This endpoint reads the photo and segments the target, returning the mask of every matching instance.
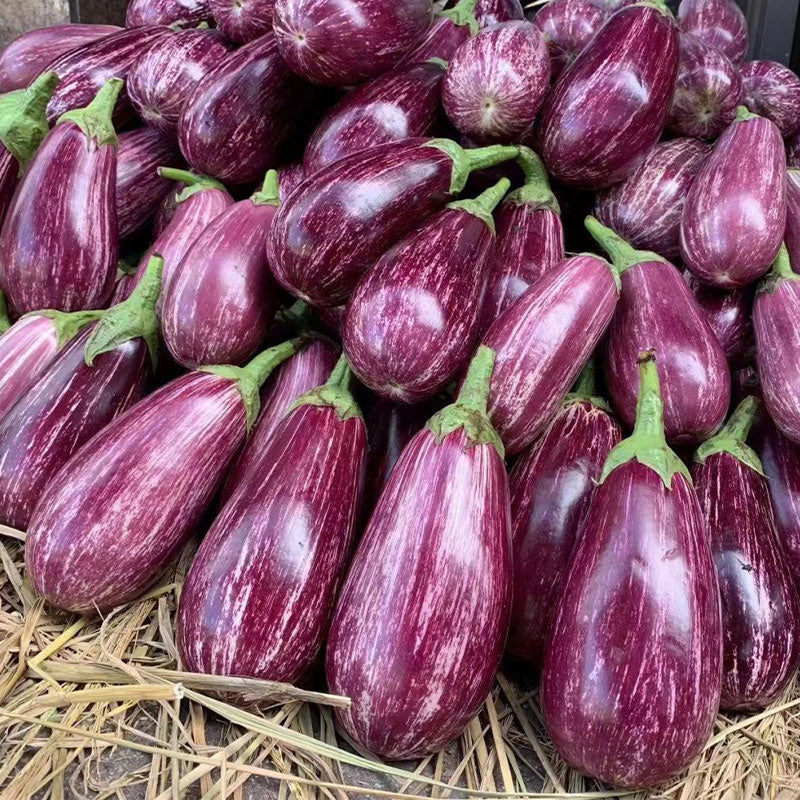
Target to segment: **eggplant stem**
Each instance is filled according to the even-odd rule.
[[[739,404],[730,417],[728,421],[718,433],[697,448],[694,458],[695,462],[704,463],[709,456],[720,453],[728,453],[744,464],[760,474],[764,475],[762,464],[756,452],[745,443],[751,428],[761,411],[762,405],[760,399],[752,395],[747,395]]]
[[[46,117],[46,107],[59,81],[57,74],[53,72],[47,72],[38,77],[28,88],[9,92],[0,96],[0,142],[14,157],[18,163],[20,175],[32,158],[44,138],[50,130]]]
[[[754,113],[745,105],[739,105],[736,109],[736,113],[734,121],[737,122],[748,121],[746,120],[754,119],[759,117],[759,115]]]
[[[6,301],[4,293],[0,290],[0,334],[4,333],[11,325]]]
[[[800,276],[793,271],[788,250],[784,242],[782,242],[771,268],[769,272],[760,281],[757,289],[757,293],[773,293],[783,281],[795,281],[800,280]]]
[[[109,145],[116,145],[119,141],[111,118],[120,93],[124,85],[124,81],[118,78],[111,78],[101,87],[93,99],[86,107],[66,112],[58,119],[57,124],[67,121],[71,121],[81,129],[89,140],[95,139],[98,146]]]
[[[260,387],[267,379],[277,366],[297,352],[308,341],[307,337],[296,337],[267,349],[257,355],[241,369]]]
[[[560,215],[560,207],[557,199],[551,188],[548,174],[544,164],[539,156],[528,147],[520,146],[516,162],[523,172],[525,181],[523,185],[507,196],[506,200],[532,206],[548,208]]]
[[[453,8],[438,12],[437,16],[449,19],[454,24],[459,27],[468,26],[470,30],[470,33],[473,37],[479,31],[479,24],[474,12],[477,4],[477,0],[460,0]]]
[[[291,407],[290,411],[304,405],[311,405],[321,407],[330,407],[334,409],[338,417],[342,421],[353,418],[363,418],[361,411],[350,390],[353,376],[352,369],[343,353],[338,360],[326,383],[321,386],[311,390],[297,399]]]
[[[352,370],[344,354],[342,354],[339,358],[334,368],[325,384],[326,386],[337,387],[349,391],[352,378]]]
[[[272,169],[267,172],[262,186],[260,190],[254,193],[251,197],[252,202],[256,205],[271,205],[278,206],[280,202],[279,189],[279,176],[277,170]]]
[[[465,378],[456,400],[456,404],[482,414],[487,414],[489,390],[495,361],[495,352],[484,345],[480,345],[471,361]]]
[[[630,268],[647,261],[657,261],[668,263],[663,257],[656,253],[651,251],[638,250],[609,227],[602,224],[592,215],[586,217],[584,223],[587,230],[594,239],[609,255],[616,270],[620,275]]]
[[[458,194],[463,190],[472,171],[484,169],[515,158],[519,152],[519,147],[515,145],[511,146],[497,145],[473,149],[466,149],[451,139],[441,138],[434,138],[427,141],[423,146],[435,148],[445,153],[452,161],[451,177],[449,190],[449,194]]]
[[[588,397],[592,397],[596,395],[597,391],[597,380],[596,375],[597,371],[596,364],[593,358],[590,358],[581,372],[573,390],[572,394]]]
[[[72,312],[64,312],[49,309],[30,313],[33,315],[44,316],[51,319],[56,330],[57,351],[61,349],[88,324],[98,319],[104,314],[104,310],[88,310]]]
[[[494,234],[495,225],[492,213],[506,194],[511,184],[507,178],[502,178],[493,186],[487,189],[475,198],[459,200],[448,204],[446,208],[455,209],[460,209],[477,217],[483,221]]]

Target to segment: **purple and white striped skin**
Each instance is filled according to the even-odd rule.
[[[483,30],[460,46],[449,62],[441,88],[442,104],[451,123],[463,134],[480,143],[517,141],[531,126],[549,88],[550,74],[550,57],[544,35],[537,26],[524,20],[500,23]]]
[[[619,297],[619,276],[608,262],[596,255],[582,254],[565,260],[549,270],[497,318],[482,338],[482,343],[496,352],[496,361],[489,398],[489,415],[510,456],[521,452],[539,436],[553,417],[610,323]]]
[[[181,182],[172,185],[173,186],[159,205],[154,216],[152,226],[152,235],[154,239],[159,237],[169,224],[174,216],[177,209],[177,197],[186,186]]]
[[[481,304],[488,278],[488,259],[494,245],[495,228],[492,212],[509,188],[510,182],[504,178],[477,198],[453,202],[385,253],[361,279],[347,306],[342,341],[349,362],[360,381],[381,396],[398,402],[416,403],[434,396],[462,371],[474,350],[479,332]]]
[[[353,0],[345,4],[331,0],[276,0],[273,13],[273,27],[282,57],[292,71],[314,83],[333,86],[348,87],[392,69],[403,55],[424,35],[431,23],[433,11],[430,0]]]
[[[666,126],[677,135],[707,139],[715,138],[732,122],[736,114],[736,109],[742,99],[742,80],[736,67],[722,52],[712,47],[697,37],[682,33],[680,37],[680,57],[673,99]]]
[[[702,282],[723,288],[738,288],[753,282],[768,270],[780,247],[786,226],[786,154],[780,131],[771,121],[753,114],[740,105],[735,120],[718,139],[713,150],[700,168],[690,189],[683,208],[680,232],[680,247],[683,262]]]
[[[777,125],[784,137],[792,137],[800,128],[800,78],[789,68],[777,62],[757,60],[745,62],[740,68],[743,91],[742,103],[754,112],[769,119]]]
[[[183,667],[195,672],[253,677],[294,683],[306,676],[321,649],[336,596],[351,554],[363,492],[368,438],[362,415],[348,388],[351,373],[343,356],[327,383],[300,398],[275,431],[264,451],[264,469],[248,474],[229,499],[202,542],[183,585],[177,624],[177,645]]]
[[[470,173],[518,156],[519,148],[497,146],[467,150],[448,139],[411,139],[377,146],[338,161],[305,180],[279,208],[267,244],[268,261],[276,279],[289,292],[315,306],[328,307],[342,305],[348,298],[360,277],[386,251],[443,206],[463,189]]]
[[[724,54],[735,64],[743,60],[748,48],[748,37],[746,17],[735,0],[681,0],[678,12],[678,21],[681,32],[696,36]]]
[[[146,124],[171,137],[176,136],[181,112],[193,90],[206,74],[223,60],[231,50],[231,46],[217,30],[191,29],[177,31],[159,40],[136,59],[130,69],[126,83],[130,100],[138,115]]]
[[[191,27],[203,22],[212,22],[212,15],[209,0],[129,0],[126,12],[126,27],[131,28],[156,25],[162,25]]]
[[[474,13],[481,29],[493,26],[504,22],[525,20],[525,16],[520,0],[477,0]]]
[[[698,171],[710,152],[709,146],[695,139],[681,138],[657,144],[624,182],[596,195],[593,214],[605,225],[612,228],[636,247],[654,251],[666,258],[673,259],[680,255],[680,224],[685,199]]]
[[[678,64],[678,32],[674,19],[662,0],[647,0],[614,13],[560,79],[545,100],[538,124],[538,149],[550,174],[569,185],[594,190],[606,188],[620,182],[630,175],[661,136],[671,104]]]
[[[239,43],[246,43],[272,31],[272,17],[275,0],[208,0],[208,5],[219,30],[228,40]]]
[[[279,196],[281,203],[285,202],[288,197],[305,179],[306,175],[304,166],[301,161],[279,167],[278,172]]]
[[[130,601],[142,593],[177,555],[194,532],[230,462],[245,439],[258,410],[258,387],[272,369],[301,345],[297,339],[260,353],[247,367],[217,366],[183,375],[150,394],[104,428],[81,448],[48,484],[32,515],[26,543],[26,569],[36,588],[52,605],[76,612],[104,611]]]
[[[253,355],[266,338],[279,304],[280,297],[266,261],[265,242],[279,203],[276,171],[271,170],[267,175],[262,189],[247,199],[237,202],[209,223],[195,240],[171,275],[161,306],[162,334],[171,355],[180,364],[190,369],[209,364],[241,364]]]
[[[721,709],[738,711],[762,709],[778,699],[800,664],[800,600],[777,536],[767,482],[758,456],[746,443],[747,434],[759,411],[760,400],[750,395],[737,407],[721,432],[698,448],[692,469],[697,495],[705,518],[721,594],[723,643]]]
[[[432,58],[438,58],[449,62],[460,45],[478,32],[479,26],[474,12],[477,0],[460,0],[451,8],[435,12],[432,23],[424,34],[411,49],[406,52],[397,63],[396,68],[404,65],[427,61]]]
[[[687,469],[664,439],[658,380],[652,353],[643,354],[640,400],[634,434],[615,447],[607,459],[581,530],[549,635],[541,683],[541,699],[545,725],[559,753],[574,769],[617,787],[640,788],[657,785],[684,770],[700,752],[712,732],[720,698],[722,640],[719,589],[702,513]]]
[[[594,396],[593,365],[590,361],[574,393],[569,394],[562,407],[541,438],[521,454],[509,475],[511,505],[514,584],[511,623],[506,651],[540,668],[544,657],[546,638],[579,531],[604,463],[612,448],[620,442],[621,431],[604,400]]]
[[[137,269],[120,260],[117,264],[117,274],[113,292],[109,303],[109,307],[113,306],[129,297],[137,283],[136,275]]]
[[[710,324],[681,274],[672,264],[653,252],[637,250],[590,216],[585,224],[590,233],[610,255],[621,276],[620,301],[606,340],[605,367],[606,382],[613,407],[627,427],[634,425],[639,387],[638,353],[653,349],[657,357],[657,368],[663,389],[664,423],[667,440],[677,444],[696,444],[713,435],[724,421],[730,398],[730,376],[727,360]]]
[[[438,121],[440,112],[440,87],[447,66],[439,61],[427,61],[406,66],[377,77],[351,91],[328,112],[307,142],[303,158],[305,174],[310,175],[345,157],[388,142],[427,135]]]
[[[116,202],[117,137],[110,117],[122,85],[122,80],[111,79],[86,108],[67,113],[45,137],[22,178],[7,213],[0,237],[0,287],[5,293],[12,314],[16,316],[43,308],[70,311],[102,307],[112,292],[115,278],[118,240]]]
[[[510,518],[508,484],[500,441],[486,416],[486,396],[493,363],[491,350],[479,347],[457,401],[435,415],[408,444],[392,472],[358,548],[338,601],[329,634],[326,668],[329,690],[352,698],[349,709],[337,709],[338,722],[359,745],[389,761],[425,757],[458,736],[486,699],[499,665],[508,628],[511,598]]]
[[[786,228],[784,234],[784,241],[789,254],[790,264],[800,265],[800,169],[790,167],[787,171],[787,209]]]

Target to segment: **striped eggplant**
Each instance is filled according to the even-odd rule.
[[[784,234],[784,242],[789,253],[790,263],[800,265],[800,169],[791,167],[787,171],[787,209],[786,228]]]
[[[551,174],[563,182],[580,188],[596,190],[608,187],[625,179],[636,167],[661,136],[671,104],[678,64],[678,29],[663,0],[648,0],[622,9],[613,14],[558,82],[545,101],[538,125],[538,150]],[[636,74],[636,81],[619,78]]]
[[[477,0],[459,0],[452,8],[436,11],[431,25],[417,43],[399,59],[397,66],[423,62],[435,57],[448,62],[462,43],[478,32],[478,22],[474,13]]]
[[[786,140],[787,158],[787,165],[791,168],[800,167],[800,134],[796,134],[796,135]]]
[[[620,280],[615,268],[602,258],[589,254],[582,254],[565,260],[549,270],[497,318],[482,338],[482,343],[496,352],[496,361],[489,398],[489,415],[509,454],[513,455],[527,448],[544,430],[553,417],[609,325],[618,301]]]
[[[743,60],[748,48],[747,22],[744,15],[735,0],[681,0],[678,11],[678,23],[682,33],[696,36],[721,52],[736,65]]]
[[[758,455],[746,444],[748,432],[759,411],[760,400],[749,395],[737,408],[721,431],[698,448],[692,468],[692,475],[705,519],[721,595],[723,641],[721,709],[726,710],[756,710],[768,706],[780,696],[800,664],[800,600],[777,536],[767,483]]]
[[[387,142],[427,135],[438,121],[439,113],[440,88],[446,65],[437,59],[403,67],[375,78],[350,92],[330,110],[320,123],[306,144],[303,159],[305,174],[310,175],[347,156]]]
[[[740,66],[740,71],[743,88],[743,102],[751,111],[767,118],[776,124],[784,137],[792,137],[800,128],[800,78],[792,70],[780,63],[772,61],[755,60],[746,62]]]
[[[278,176],[276,170],[269,170],[262,189],[249,198],[235,203],[209,223],[195,240],[171,274],[161,308],[162,334],[172,356],[180,364],[190,369],[209,364],[241,364],[254,354],[267,336],[280,300],[266,261],[265,242],[278,206]]]
[[[475,16],[481,28],[485,28],[509,21],[525,20],[524,12],[520,0],[477,0],[475,11]]]
[[[212,16],[209,0],[129,0],[126,12],[126,27],[131,28],[158,25],[181,26],[189,27],[205,22],[212,22]]]
[[[381,396],[398,402],[415,403],[434,396],[462,371],[474,350],[479,332],[481,302],[487,282],[488,259],[494,246],[494,221],[491,213],[509,189],[510,182],[504,178],[476,198],[454,201],[385,253],[360,280],[347,306],[342,339],[344,350],[355,373],[364,384]]]
[[[186,186],[182,181],[179,181],[173,184],[165,197],[159,205],[154,215],[152,227],[152,234],[154,239],[158,238],[172,220],[177,210],[177,198]]]
[[[449,62],[441,90],[443,107],[450,121],[458,131],[479,143],[518,141],[532,125],[549,87],[550,75],[550,59],[544,35],[537,26],[524,20],[499,23],[483,30],[460,46]]]
[[[559,753],[573,767],[594,778],[626,789],[657,785],[684,770],[701,751],[712,731],[720,699],[722,641],[719,590],[702,513],[685,464],[666,446],[658,375],[652,352],[641,357],[640,393],[634,433],[614,448],[605,463],[584,522],[551,627],[541,681],[541,701],[545,724]]]
[[[306,176],[304,166],[301,161],[279,167],[278,172],[279,198],[282,204],[294,190],[298,186],[304,181]]]
[[[704,440],[717,431],[726,416],[730,395],[730,376],[726,358],[709,322],[676,267],[654,252],[637,250],[608,228],[590,216],[586,221],[586,227],[599,244],[608,252],[621,275],[621,293],[619,306],[609,329],[605,362],[606,381],[613,406],[626,426],[631,427],[635,420],[639,372],[636,366],[637,353],[651,349],[657,353],[657,366],[663,389],[664,423],[667,440],[679,444],[694,444]]]
[[[230,53],[231,47],[217,30],[191,29],[178,31],[159,40],[132,63],[126,82],[129,97],[138,115],[145,123],[166,135],[174,137],[177,133],[180,114],[188,98],[197,85],[209,71],[217,66]]]
[[[621,431],[605,401],[595,395],[594,364],[589,362],[574,391],[569,395],[541,438],[521,454],[509,476],[512,522],[512,547],[514,568],[513,601],[507,652],[540,668],[544,657],[546,638],[577,537],[604,462],[612,449],[621,441]]]
[[[26,567],[36,589],[53,605],[75,612],[104,611],[132,600],[144,591],[178,554],[196,528],[230,462],[244,441],[259,408],[259,385],[278,364],[298,349],[301,340],[291,340],[261,353],[245,367],[215,366],[183,375],[150,394],[104,428],[79,450],[48,484],[33,512],[26,542]]]
[[[624,182],[596,195],[593,213],[603,224],[612,228],[638,248],[653,250],[669,260],[680,256],[680,225],[683,206],[689,189],[697,173],[711,150],[708,146],[694,139],[682,138],[657,144]]]
[[[215,521],[199,548],[183,586],[177,624],[177,645],[182,665],[190,671],[294,682],[307,675],[321,649],[338,588],[350,559],[363,491],[367,438],[363,417],[349,389],[350,371],[343,356],[327,382],[299,398],[274,432],[264,452],[264,469],[246,475]]]
[[[130,265],[127,261],[120,259],[117,263],[117,270],[114,288],[111,299],[109,302],[109,307],[123,301],[129,297],[137,283],[136,275],[137,271],[137,267]]]
[[[355,555],[333,617],[325,658],[329,690],[352,698],[351,707],[336,710],[341,726],[360,746],[389,760],[401,760],[429,755],[457,736],[486,699],[499,665],[508,628],[511,600],[510,510],[502,446],[486,415],[486,401],[494,354],[479,347],[457,401],[436,414],[406,447],[390,476]]]
[[[710,139],[717,137],[733,120],[742,96],[742,80],[736,67],[723,53],[694,36],[683,34],[680,38],[680,59],[671,109],[667,121],[667,127],[677,135]]]
[[[780,131],[770,120],[751,113],[740,105],[736,118],[718,140],[712,152],[700,168],[690,189],[683,208],[680,232],[681,255],[685,265],[703,282],[723,288],[737,288],[753,282],[768,270],[780,246],[786,225],[786,155]]]
[[[230,41],[240,43],[246,43],[272,31],[272,14],[276,0],[207,0],[212,14],[219,30]]]
[[[110,296],[114,284],[118,237],[116,205],[117,137],[110,117],[122,85],[122,80],[110,79],[87,107],[65,114],[44,139],[22,178],[7,214],[0,238],[0,285],[14,315],[45,308],[70,311],[101,307]]]
[[[119,414],[140,399],[153,372],[157,348],[158,322],[155,311],[163,264],[160,258],[153,257],[144,278],[128,300],[100,314],[99,320],[76,335],[23,397],[0,421],[0,522],[22,530],[27,528],[35,505],[47,485],[75,452]]]
[[[292,71],[317,84],[346,87],[359,83],[389,70],[425,33],[432,21],[432,6],[430,0],[351,0],[346,4],[330,0],[276,0],[273,13],[273,25],[282,57]]]
[[[467,150],[448,139],[410,139],[378,146],[364,153],[356,153],[333,164],[307,179],[280,207],[268,240],[268,262],[278,282],[295,296],[317,306],[338,306],[346,301],[362,274],[387,250],[463,190],[470,173],[516,157],[519,151],[515,146],[496,146]]]

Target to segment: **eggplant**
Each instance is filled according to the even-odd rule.
[[[400,402],[415,403],[433,397],[467,366],[479,333],[481,302],[487,282],[488,258],[494,245],[494,223],[492,211],[509,189],[510,182],[505,178],[476,198],[453,202],[384,254],[362,278],[347,305],[342,340],[349,362],[360,381],[381,396]]]
[[[742,97],[742,80],[736,67],[723,53],[694,36],[683,34],[680,38],[680,57],[674,95],[667,123],[668,129],[681,136],[709,139],[717,137],[733,120]]]
[[[245,367],[214,366],[180,376],[138,402],[97,434],[69,460],[44,489],[32,514],[26,542],[26,569],[36,589],[53,605],[73,612],[103,612],[134,599],[145,590],[177,555],[196,529],[229,463],[243,442],[258,412],[260,384],[279,363],[296,351],[302,340],[291,340],[261,353]]]
[[[272,31],[272,17],[275,0],[208,0],[211,12],[219,30],[230,41],[240,43],[246,43]]]
[[[139,400],[153,372],[157,350],[158,322],[155,311],[163,266],[161,258],[153,257],[144,278],[127,300],[102,313],[96,321],[76,335],[23,397],[0,421],[0,522],[22,530],[27,528],[35,505],[47,485],[75,452],[119,414]]]
[[[784,137],[792,137],[800,128],[800,78],[789,68],[777,62],[772,61],[756,60],[741,64],[740,71],[743,88],[743,103],[751,111],[769,119],[777,125]]]
[[[177,209],[177,198],[186,186],[180,181],[175,184],[174,183],[158,207],[153,218],[152,233],[154,239],[158,238],[170,223],[174,216]]]
[[[133,28],[145,26],[162,25],[192,27],[204,22],[212,22],[212,15],[209,0],[129,0],[126,12],[126,27]]]
[[[297,162],[286,165],[278,169],[279,198],[282,204],[294,190],[298,186],[304,181],[306,176],[304,167],[302,162]]]
[[[209,364],[241,364],[254,354],[267,336],[280,300],[266,261],[265,242],[279,203],[277,171],[267,173],[262,189],[247,199],[235,203],[209,223],[194,241],[172,273],[161,308],[162,330],[164,340],[173,358],[180,364],[190,369]]]
[[[489,398],[489,415],[509,454],[513,455],[527,448],[544,430],[553,417],[610,323],[618,300],[620,280],[616,271],[605,259],[589,254],[582,254],[565,260],[548,271],[498,317],[482,338],[482,343],[496,352],[496,361]]]
[[[524,20],[525,16],[520,0],[477,0],[474,13],[481,29],[506,22]]]
[[[452,8],[438,11],[434,15],[433,22],[421,38],[398,61],[397,66],[423,62],[433,58],[449,61],[453,56],[460,45],[478,32],[479,28],[475,14],[476,0],[459,0]]]
[[[710,147],[694,139],[682,138],[657,144],[628,178],[620,184],[596,195],[593,214],[605,225],[612,228],[636,247],[651,250],[668,259],[676,259],[680,254],[680,226],[683,207],[688,192],[698,171],[710,152]]]
[[[627,178],[660,138],[671,105],[678,64],[678,29],[663,0],[650,0],[623,9],[613,14],[557,83],[545,101],[538,125],[539,152],[551,174],[568,185],[595,190],[606,188]],[[636,74],[635,86],[628,78]]]
[[[512,523],[512,549],[514,572],[512,615],[506,651],[540,669],[544,658],[546,638],[579,532],[604,463],[610,452],[621,440],[621,431],[606,402],[595,394],[594,364],[589,362],[574,391],[569,395],[541,438],[519,456],[509,476]]]
[[[541,700],[545,725],[559,753],[573,767],[594,778],[625,789],[655,786],[684,770],[701,751],[712,731],[720,699],[722,640],[719,589],[702,513],[687,468],[665,441],[657,368],[652,353],[643,353],[640,365],[641,377],[636,424],[632,436],[617,445],[606,460],[585,519],[557,607],[546,650],[541,682]]]
[[[467,150],[448,139],[410,139],[386,144],[344,158],[306,179],[278,210],[268,241],[268,260],[274,276],[282,286],[295,296],[316,306],[327,307],[340,305],[346,301],[360,277],[382,254],[462,191],[470,173],[515,157],[519,152],[516,146],[497,146]]]
[[[113,293],[108,305],[110,307],[119,303],[128,298],[135,287],[137,283],[137,267],[132,266],[123,260],[118,260],[117,265],[117,273]]]
[[[197,672],[296,682],[307,675],[321,649],[337,591],[351,554],[363,491],[367,438],[363,417],[348,387],[351,373],[343,356],[327,382],[301,397],[278,426],[264,451],[265,469],[249,474],[229,499],[203,541],[184,582],[177,623],[177,646],[183,668]]]
[[[743,60],[748,48],[747,22],[743,12],[734,0],[681,0],[678,11],[678,21],[681,32],[698,37],[722,53],[736,65]]]
[[[620,273],[622,284],[619,307],[609,328],[605,360],[606,382],[614,408],[625,425],[632,426],[635,420],[639,372],[636,368],[637,354],[651,348],[657,355],[657,366],[663,389],[664,423],[667,440],[679,444],[695,444],[713,435],[724,421],[730,398],[730,373],[725,355],[709,323],[680,273],[672,264],[654,252],[637,250],[608,228],[589,216],[585,224],[590,233],[609,254]]]
[[[446,65],[437,59],[403,67],[375,78],[350,92],[328,112],[307,142],[303,157],[303,168],[306,175],[311,175],[345,157],[381,144],[427,135],[438,121],[439,113],[440,88]]]
[[[727,128],[698,172],[686,198],[682,213],[680,236],[681,253],[685,266],[703,282],[722,288],[737,288],[753,282],[768,270],[780,247],[786,225],[786,154],[779,130],[771,121],[751,113],[740,105],[735,121]]]
[[[159,40],[134,61],[130,69],[126,83],[130,99],[138,115],[144,122],[167,136],[176,137],[181,112],[192,92],[205,75],[219,64],[230,53],[231,47],[217,30],[191,29],[178,31]]]
[[[787,209],[786,228],[784,234],[784,242],[787,248],[791,264],[800,264],[800,169],[790,167],[787,171]]]
[[[356,0],[343,4],[330,0],[276,0],[273,13],[273,27],[282,57],[292,71],[314,83],[342,87],[352,86],[389,70],[425,33],[432,21],[432,6],[429,0]]]
[[[0,290],[0,335],[6,332],[11,326],[11,321],[9,317],[6,300],[4,295]]]
[[[357,550],[340,595],[330,629],[325,666],[330,691],[353,698],[350,707],[336,710],[340,725],[359,746],[389,760],[416,758],[435,752],[458,735],[486,700],[500,662],[508,627],[511,598],[511,566],[508,482],[503,461],[503,448],[486,415],[486,401],[494,354],[479,347],[457,401],[436,414],[406,447],[389,478]]]
[[[791,168],[800,167],[800,134],[791,137],[786,141],[787,157],[787,165]]]
[[[46,136],[25,172],[8,210],[0,238],[0,284],[14,316],[45,308],[68,311],[102,307],[110,296],[114,284],[118,240],[115,190],[117,163],[117,137],[110,117],[122,85],[121,79],[110,79],[87,107],[65,114]]]
[[[737,408],[721,431],[698,448],[692,468],[692,475],[706,523],[720,588],[723,632],[721,709],[732,711],[751,711],[764,708],[777,700],[796,671],[800,662],[800,601],[778,540],[767,483],[758,455],[746,444],[747,434],[759,410],[760,400],[749,395]]]
[[[518,141],[533,123],[549,87],[550,75],[550,59],[544,35],[537,26],[524,20],[500,23],[483,30],[460,46],[449,62],[442,86],[442,104],[451,123],[463,134],[480,143]]]

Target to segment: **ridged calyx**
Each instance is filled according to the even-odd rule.
[[[747,436],[761,409],[761,401],[752,394],[742,400],[721,430],[714,436],[699,446],[693,459],[698,463],[704,463],[709,456],[720,453],[728,453],[744,464],[764,476],[762,464],[756,452],[746,444]]]
[[[440,138],[433,138],[423,145],[438,149],[445,153],[453,162],[449,194],[458,194],[463,190],[471,173],[475,171],[494,166],[505,161],[511,160],[517,157],[520,148],[516,146],[493,145],[485,147],[472,149],[466,149],[450,139]]]
[[[73,123],[79,127],[90,141],[95,140],[98,147],[106,145],[118,145],[118,138],[112,120],[113,112],[119,95],[124,85],[124,81],[118,78],[111,78],[102,86],[88,106],[64,113],[57,121],[57,126],[68,121]]]
[[[362,418],[362,413],[350,390],[352,379],[352,371],[345,356],[341,355],[328,380],[321,386],[311,390],[297,399],[292,406],[292,410],[304,405],[325,406],[332,407],[341,421],[353,418]]]
[[[30,161],[49,130],[46,115],[46,107],[59,81],[58,75],[54,72],[46,72],[41,75],[27,88],[10,92],[0,96],[0,142],[14,157],[20,166],[20,174]]]

